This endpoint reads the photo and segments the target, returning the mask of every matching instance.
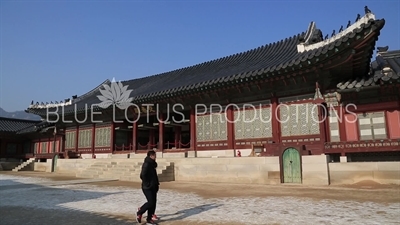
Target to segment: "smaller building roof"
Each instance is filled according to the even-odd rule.
[[[349,89],[355,89],[359,88],[368,87],[378,86],[382,84],[389,83],[400,83],[400,50],[388,51],[389,47],[388,46],[384,47],[378,47],[377,55],[376,60],[371,63],[370,71],[367,76],[349,80],[341,82],[337,85],[338,91]]]
[[[0,117],[0,131],[3,132],[16,132],[27,127],[29,127],[36,124],[42,122],[40,121],[29,120],[10,118],[4,117]]]
[[[51,123],[45,121],[35,120],[29,120],[10,118],[4,117],[0,117],[0,132],[7,133],[19,134],[26,133],[36,132],[51,125]]]

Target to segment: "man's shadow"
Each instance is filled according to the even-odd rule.
[[[198,214],[212,209],[217,208],[223,205],[224,204],[206,204],[202,205],[178,211],[176,213],[170,214],[164,214],[160,215],[161,221],[176,221],[181,220],[190,216]],[[168,218],[168,217],[172,217],[173,218]]]

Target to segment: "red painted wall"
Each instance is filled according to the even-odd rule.
[[[345,121],[346,137],[347,141],[357,141],[359,140],[358,129],[358,123],[356,115],[352,114],[345,114],[345,118],[344,123]]]
[[[388,129],[389,135],[388,135],[390,139],[396,139],[400,138],[400,111],[398,110],[395,110],[391,111],[387,111],[386,114],[387,125]]]

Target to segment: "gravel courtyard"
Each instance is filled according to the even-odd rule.
[[[400,224],[400,186],[384,186],[371,183],[364,183],[353,186],[319,187],[310,187],[294,185],[267,185],[203,184],[197,183],[170,182],[162,183],[158,198],[157,214],[161,217],[160,225],[213,224],[229,225],[248,224],[374,224]],[[115,181],[101,181],[64,177],[55,174],[27,172],[0,172],[0,224],[5,225],[33,224],[37,225],[64,224],[135,224],[133,215],[137,207],[145,201],[139,183]]]

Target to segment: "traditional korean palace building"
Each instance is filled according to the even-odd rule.
[[[254,148],[259,156],[281,156],[286,152],[296,151],[303,155],[330,155],[331,161],[338,161],[340,156],[347,156],[349,161],[400,161],[400,51],[389,51],[388,47],[377,48],[376,57],[371,64],[376,42],[385,23],[385,19],[376,19],[374,14],[367,10],[364,16],[358,15],[356,21],[343,26],[336,32],[325,36],[313,21],[305,32],[243,52],[176,70],[137,79],[115,82],[107,80],[81,96],[76,95],[61,102],[41,104],[33,102],[26,111],[41,116],[50,130],[46,135],[32,137],[30,152],[37,158],[50,158],[57,154],[64,157],[79,155],[98,157],[110,154],[145,153],[149,149],[156,149],[164,154],[185,153],[187,157],[236,156],[240,153],[242,157],[254,154]]]

